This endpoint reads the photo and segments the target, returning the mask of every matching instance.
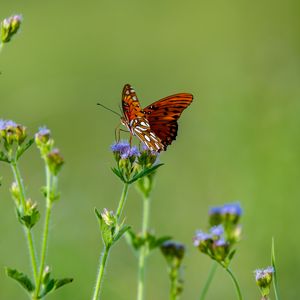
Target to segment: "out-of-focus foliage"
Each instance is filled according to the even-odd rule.
[[[289,253],[299,253],[300,243],[292,231],[299,227],[300,190],[299,186],[300,142],[299,138],[300,114],[300,5],[298,0],[276,1],[149,1],[29,1],[25,2],[13,0],[0,3],[1,19],[16,12],[23,15],[22,26],[17,36],[3,48],[0,58],[0,117],[26,125],[29,133],[35,133],[39,126],[46,125],[51,129],[64,155],[65,163],[60,182],[62,201],[55,203],[49,249],[49,264],[55,266],[55,277],[70,275],[75,279],[73,284],[58,291],[48,299],[89,299],[94,285],[99,252],[102,246],[93,207],[112,209],[116,206],[122,187],[110,169],[114,162],[108,146],[114,141],[114,129],[119,121],[116,116],[96,106],[98,101],[114,109],[119,109],[122,86],[127,83],[134,85],[143,106],[165,96],[179,92],[194,93],[194,102],[180,117],[178,138],[159,159],[166,165],[158,173],[152,199],[151,225],[159,236],[170,235],[187,245],[183,300],[197,299],[208,272],[210,260],[191,245],[194,230],[206,226],[208,207],[239,200],[244,210],[243,225],[243,236],[232,264],[246,298],[253,299],[259,295],[251,272],[259,266],[270,264],[271,237],[275,236],[278,278],[283,299],[296,299],[300,292],[298,281],[299,258]],[[23,291],[5,276],[4,266],[15,266],[29,273],[29,261],[23,258],[27,250],[22,231],[16,221],[14,207],[8,191],[13,178],[7,165],[0,164],[0,174],[3,178],[0,190],[0,299],[24,299]],[[137,265],[130,248],[124,240],[113,249],[108,265],[103,292],[103,299],[129,300],[135,298]],[[169,284],[163,256],[158,251],[153,253],[148,262],[147,285],[147,299],[167,299]],[[43,200],[39,190],[44,181],[42,177],[43,167],[36,149],[32,148],[22,158],[20,165],[32,199],[38,202],[42,212]],[[231,299],[235,296],[232,284],[223,271],[219,269],[209,294],[210,299]],[[132,188],[123,215],[136,232],[140,227],[141,217],[141,198]],[[41,228],[39,223],[35,229],[38,238]]]

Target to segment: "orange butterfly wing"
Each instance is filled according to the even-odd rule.
[[[166,150],[168,145],[169,145],[175,140],[177,135],[178,127],[177,121],[184,109],[185,109],[192,103],[193,99],[193,95],[188,93],[181,93],[169,96],[155,102],[143,109],[145,116],[149,122],[151,130],[155,133],[156,136],[160,138],[161,141],[164,146],[164,150]]]
[[[135,90],[128,84],[126,84],[123,89],[122,96],[122,108],[125,116],[128,122],[129,122],[138,117],[144,117],[144,113],[141,108]]]

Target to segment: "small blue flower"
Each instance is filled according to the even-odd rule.
[[[193,242],[194,246],[198,247],[199,246],[201,242],[206,242],[204,241],[210,240],[212,239],[212,235],[204,232],[200,230],[196,231],[196,234],[193,240]]]
[[[229,246],[229,243],[223,238],[221,238],[217,240],[216,239],[215,244],[218,248],[219,247]]]
[[[255,277],[256,281],[258,281],[273,274],[275,271],[273,267],[271,266],[268,267],[264,269],[258,269],[254,271],[255,273]]]
[[[140,155],[140,153],[137,147],[136,146],[132,146],[132,148],[128,142],[129,141],[120,141],[120,142],[113,144],[111,147],[112,152],[119,154],[122,159],[128,159],[126,158],[136,157]]]
[[[221,211],[223,215],[227,214],[241,216],[242,212],[242,209],[239,203],[233,203],[229,204],[226,204],[223,206]]]
[[[210,207],[209,214],[210,215],[221,214],[222,212],[222,207],[212,207],[211,209]]]
[[[38,130],[37,134],[43,136],[50,135],[51,132],[50,131],[46,126],[42,126],[44,127],[39,127],[39,132]]]
[[[222,236],[224,233],[224,229],[223,225],[217,225],[219,226],[214,226],[210,228],[210,231],[212,235],[217,236]]]
[[[6,128],[6,121],[1,119],[0,120],[0,130],[5,130]]]

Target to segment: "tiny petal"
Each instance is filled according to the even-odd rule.
[[[218,226],[214,226],[210,228],[210,231],[212,235],[216,236],[220,236],[224,234],[224,229],[223,225],[216,225]]]

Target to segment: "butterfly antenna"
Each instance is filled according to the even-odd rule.
[[[120,114],[117,112],[107,107],[100,103],[97,103],[97,105],[98,105],[109,111],[110,111],[117,115],[121,118],[122,117],[121,114]]]

